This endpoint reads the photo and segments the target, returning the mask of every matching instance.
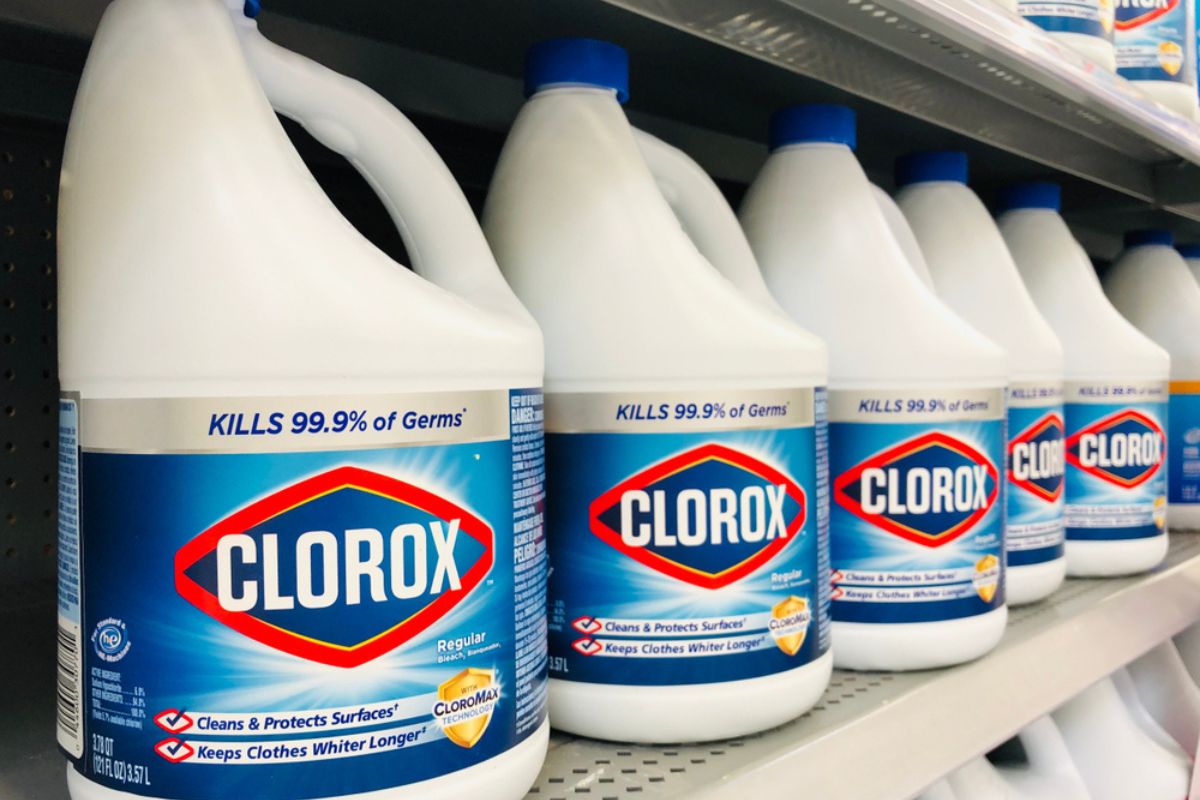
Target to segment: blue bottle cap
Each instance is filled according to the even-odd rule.
[[[1002,213],[1009,210],[1026,209],[1046,209],[1056,211],[1061,211],[1061,186],[1055,183],[1042,181],[1035,181],[1008,186],[1000,192],[997,203],[997,213]]]
[[[927,151],[908,154],[897,159],[894,170],[897,187],[903,187],[914,183],[935,182],[954,182],[966,184],[968,176],[968,162],[966,153],[962,151]]]
[[[569,37],[546,40],[534,45],[527,51],[525,61],[525,93],[527,97],[548,86],[568,84],[592,86],[616,90],[618,102],[624,104],[628,99],[628,54],[623,48],[611,43],[594,39]]]
[[[798,143],[817,142],[844,144],[852,150],[856,147],[856,116],[854,110],[847,106],[824,104],[809,104],[786,107],[777,111],[770,117],[769,146],[771,150]]]
[[[260,0],[245,0],[243,7],[243,13],[247,18],[254,19],[258,17],[262,10],[262,4]]]
[[[1177,251],[1185,258],[1190,259],[1200,259],[1200,244],[1191,243],[1193,244],[1181,244],[1176,246]]]
[[[1147,245],[1162,245],[1170,247],[1174,245],[1174,236],[1171,231],[1164,229],[1140,229],[1126,232],[1124,236],[1124,248],[1129,249],[1135,247]]]

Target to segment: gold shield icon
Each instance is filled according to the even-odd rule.
[[[975,566],[976,573],[974,581],[976,591],[985,603],[990,603],[995,596],[999,583],[999,575],[998,571],[999,561],[996,556],[989,554],[979,560]]]
[[[772,607],[772,619],[783,624],[773,630],[775,641],[778,647],[789,656],[794,656],[800,649],[805,641],[808,625],[808,613],[809,604],[807,599],[794,596],[790,596]]]
[[[463,720],[447,724],[443,722],[443,729],[448,739],[461,747],[470,748],[480,740],[489,725],[495,703],[494,699],[481,702],[479,706],[456,713],[464,716]],[[495,686],[494,671],[489,669],[467,668],[439,686],[438,691],[438,698],[448,704],[467,698],[482,690]]]

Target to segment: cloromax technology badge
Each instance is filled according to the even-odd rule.
[[[827,566],[823,556],[826,531],[824,446],[817,446],[817,430],[823,430],[823,390],[798,389],[548,395],[547,402],[547,456],[551,504],[548,523],[551,561],[549,627],[551,676],[565,680],[620,685],[685,685],[755,678],[806,665],[829,650]]]
[[[485,761],[529,737],[545,720],[543,476],[541,393],[535,389],[336,398],[92,399],[67,396],[60,402],[61,572],[59,619],[59,741],[83,776],[124,793],[172,798],[313,798],[361,793],[425,780]]]

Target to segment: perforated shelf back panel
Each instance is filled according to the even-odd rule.
[[[43,584],[56,573],[56,411],[57,383],[56,360],[56,223],[57,195],[63,140],[59,133],[0,125],[0,588],[11,592],[20,587]]]

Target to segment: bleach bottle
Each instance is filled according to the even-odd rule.
[[[926,789],[916,800],[960,800],[959,796],[955,794],[949,783],[944,778]]]
[[[1061,585],[1065,575],[1063,516],[1063,353],[1060,343],[1033,303],[988,210],[967,185],[967,156],[961,151],[915,153],[899,160],[896,167],[897,203],[905,215],[923,253],[938,297],[974,328],[1005,348],[1009,357],[1010,380],[1007,399],[1006,529],[1007,597],[1011,606],[1044,599]]]
[[[872,184],[872,192],[893,236],[900,247],[905,259],[924,285],[932,291],[934,287],[933,280],[923,253],[912,229],[900,208],[889,194],[878,186]]]
[[[777,111],[771,123],[771,153],[745,198],[740,217],[771,292],[789,314],[824,338],[830,348],[831,551],[836,664],[851,669],[905,670],[944,666],[978,657],[998,643],[1006,621],[1003,539],[1004,394],[1006,365],[1004,353],[958,318],[924,286],[906,260],[853,153],[856,133],[854,111],[843,106],[807,105]]]
[[[1003,758],[1009,751],[1008,746],[1003,746],[988,756],[995,763],[995,769],[1023,800],[1092,800],[1086,784],[1075,765],[1059,730],[1050,717],[1041,717],[1022,730],[1013,741],[1024,758],[1014,759]]]
[[[543,613],[545,570],[541,524],[541,336],[501,277],[469,205],[432,148],[400,113],[365,87],[271,44],[218,0],[117,0],[105,11],[85,68],[68,134],[60,206],[60,538],[58,742],[70,760],[67,783],[72,800],[361,798],[399,800],[524,796],[540,768],[547,745]],[[389,260],[339,215],[304,166],[276,118],[276,110],[295,118],[367,173],[400,225],[418,275]]]
[[[1039,182],[1012,186],[1002,195],[998,226],[1032,299],[1061,342],[1065,353],[1064,405],[1066,478],[1064,489],[1067,569],[1069,575],[1092,576],[1131,574],[1149,569],[1159,564],[1167,552],[1165,435],[1170,359],[1166,352],[1134,328],[1109,302],[1087,257],[1060,216],[1060,188],[1055,184]]]
[[[1180,656],[1194,683],[1200,686],[1200,623],[1195,623],[1174,637],[1173,642]]]
[[[826,357],[822,343],[728,281],[698,252],[654,179],[672,165],[647,166],[663,149],[633,132],[621,107],[628,94],[627,55],[616,45],[585,39],[557,39],[538,44],[526,56],[526,102],[504,146],[484,209],[484,228],[507,278],[547,334],[547,531],[552,569],[549,592],[550,704],[555,726],[572,733],[624,741],[695,741],[740,735],[778,725],[804,712],[818,699],[830,676],[826,523],[825,407]]]
[[[1143,707],[1162,729],[1168,733],[1185,752],[1194,753],[1200,738],[1200,690],[1192,679],[1175,644],[1168,640],[1125,667],[1136,688],[1137,695]]]
[[[1052,716],[1061,734],[1073,761],[1094,800],[1178,800],[1187,796],[1190,776],[1187,761],[1176,751],[1162,746],[1143,730],[1131,715],[1112,680],[1103,679],[1055,711]]]
[[[1191,243],[1193,244],[1183,244],[1177,245],[1176,249],[1184,259],[1190,271],[1198,282],[1200,279],[1200,244]]]
[[[1166,439],[1168,522],[1175,529],[1200,529],[1200,289],[1183,258],[1173,247],[1173,235],[1168,230],[1141,230],[1128,232],[1125,237],[1125,252],[1105,275],[1103,285],[1110,302],[1139,330],[1167,350],[1171,358],[1171,374]]]
[[[983,756],[977,756],[952,773],[947,778],[947,782],[957,797],[973,800],[1024,800],[1025,796],[1009,783],[1007,779]]]
[[[1114,43],[1117,72],[1150,97],[1164,106],[1192,120],[1197,112],[1197,89],[1195,0],[1115,0],[1115,20]]]
[[[1191,759],[1171,733],[1166,730],[1155,715],[1151,713],[1143,701],[1139,690],[1127,668],[1121,668],[1113,673],[1110,677],[1131,717],[1144,733],[1157,743],[1161,747],[1176,756],[1177,760],[1186,763]],[[1197,740],[1193,738],[1187,749],[1194,750]],[[1181,704],[1186,701],[1180,697]]]
[[[1114,0],[1019,0],[1019,12],[1022,17],[1041,28],[1057,41],[1080,54],[1094,64],[1111,72],[1116,70],[1113,37]]]

